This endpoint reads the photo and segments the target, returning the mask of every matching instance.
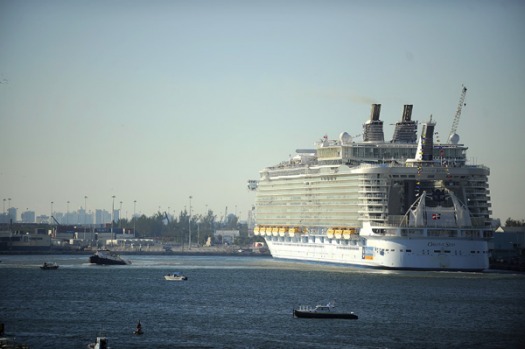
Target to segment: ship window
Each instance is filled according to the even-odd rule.
[[[411,249],[407,249],[406,252],[412,252]]]
[[[403,248],[402,250],[401,248],[400,252],[404,252]]]
[[[476,253],[474,252],[476,251],[471,251],[472,254]]]
[[[441,250],[434,250],[434,253],[441,253]]]
[[[452,251],[448,250],[443,251],[446,253],[450,253]]]

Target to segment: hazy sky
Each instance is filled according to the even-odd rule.
[[[254,202],[254,193],[246,190],[246,180],[258,178],[260,169],[287,159],[298,148],[309,148],[325,134],[333,140],[343,131],[356,136],[369,116],[371,103],[382,103],[381,118],[385,123],[385,138],[390,139],[405,104],[414,104],[413,119],[426,121],[431,113],[443,142],[450,131],[463,83],[469,89],[458,130],[472,162],[491,167],[490,186],[494,218],[524,219],[525,179],[524,131],[525,73],[525,1],[240,1],[154,1],[34,1],[0,0],[0,189],[0,200],[11,198],[11,205],[22,211],[33,210],[40,214],[49,214],[51,200],[55,211],[77,210],[87,198],[87,209],[111,209],[113,194],[118,207],[122,201],[122,216],[131,218],[136,200],[136,211],[148,215],[169,210],[177,214],[188,206],[190,194],[194,212],[204,213],[206,206],[222,216],[226,207],[244,218]]]

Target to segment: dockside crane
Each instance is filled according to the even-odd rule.
[[[448,137],[449,142],[453,144],[457,144],[459,141],[459,136],[456,132],[459,124],[461,114],[463,106],[465,106],[465,100],[467,89],[463,84],[462,86],[462,90],[459,102],[457,108],[455,116],[453,121],[452,126],[450,133]]]
[[[51,216],[51,217],[55,222],[57,225],[58,226],[60,226],[60,224],[54,216]]]

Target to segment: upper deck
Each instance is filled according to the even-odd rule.
[[[363,126],[363,140],[359,142],[354,141],[347,132],[341,133],[338,140],[329,140],[326,136],[316,143],[316,148],[297,150],[297,155],[288,161],[266,168],[261,172],[290,170],[305,167],[328,165],[343,165],[354,166],[365,163],[375,164],[390,163],[395,163],[403,166],[407,160],[414,159],[418,156],[417,122],[411,120],[412,105],[405,105],[403,113],[402,120],[396,123],[393,138],[389,141],[385,141],[383,135],[383,123],[379,118],[380,105],[373,104],[370,119]],[[434,143],[433,135],[434,125],[431,120],[427,130],[426,122],[419,141],[424,144],[425,150],[428,154],[426,160],[431,159],[433,163],[446,166],[455,167],[465,166],[467,159],[467,146],[457,143],[457,137],[452,143]]]

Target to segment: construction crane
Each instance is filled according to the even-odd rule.
[[[467,89],[463,84],[462,86],[462,90],[459,102],[457,108],[455,116],[453,121],[451,130],[448,139],[450,143],[457,144],[459,141],[459,137],[456,133],[459,123],[462,110],[462,107],[466,105],[464,102],[465,100]]]

